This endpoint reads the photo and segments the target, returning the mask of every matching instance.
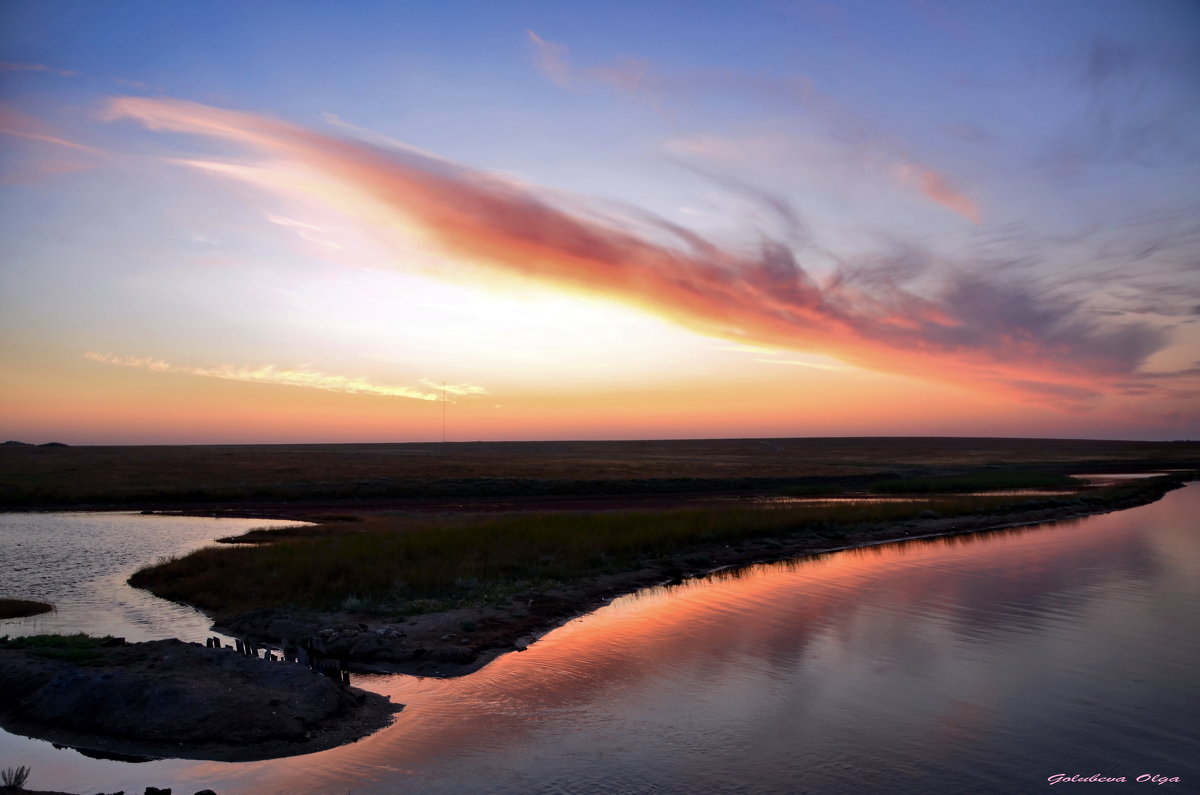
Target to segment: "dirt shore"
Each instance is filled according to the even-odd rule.
[[[70,660],[46,656],[55,650],[0,648],[0,724],[10,731],[81,749],[87,754],[121,758],[184,758],[224,761],[248,761],[309,753],[349,743],[388,725],[399,708],[386,697],[344,685],[305,666],[246,656],[229,649],[208,648],[175,640],[129,643],[114,638]]]

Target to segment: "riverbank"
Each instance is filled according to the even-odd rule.
[[[187,580],[188,562],[180,569],[160,565],[157,586],[142,572],[132,580],[163,596],[195,604],[216,616],[218,629],[264,643],[301,645],[362,671],[395,672],[438,677],[459,676],[477,670],[502,653],[522,650],[542,634],[623,594],[649,586],[676,583],[717,570],[891,542],[1006,529],[1047,522],[1069,520],[1152,502],[1179,485],[1178,478],[1153,478],[1119,486],[1006,502],[976,497],[977,510],[948,515],[929,509],[936,501],[908,502],[906,514],[875,521],[810,521],[805,527],[786,521],[741,533],[708,533],[666,552],[628,559],[619,568],[604,568],[572,578],[514,580],[499,588],[485,582],[469,583],[462,593],[439,599],[414,599],[399,605],[372,604],[362,594],[346,598],[343,609],[317,609],[278,604],[247,610],[212,609],[202,596],[211,587]],[[327,560],[320,547],[309,547],[291,554],[306,560]],[[235,550],[217,550],[198,564],[203,575],[206,568]],[[565,514],[555,520],[583,527],[586,515]],[[349,530],[332,528],[332,543],[342,544]],[[653,521],[653,514],[634,514],[638,521]],[[474,530],[480,538],[496,530]],[[627,522],[608,523],[619,530]],[[788,514],[776,511],[772,521]],[[380,559],[375,568],[386,568]]]

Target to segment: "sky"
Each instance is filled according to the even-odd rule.
[[[743,2],[247,2],[2,0],[0,29],[0,437],[37,443],[126,444],[946,435],[1159,439],[1200,438],[1200,5],[1186,0]]]

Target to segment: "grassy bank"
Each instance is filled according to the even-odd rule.
[[[383,516],[371,517],[360,523],[338,525],[319,537],[282,537],[276,544],[205,549],[138,571],[129,582],[163,596],[225,615],[257,607],[296,607],[323,610],[342,608],[396,614],[419,610],[428,604],[468,603],[507,599],[518,589],[621,571],[718,546],[734,546],[766,539],[808,537],[835,543],[857,528],[926,518],[1008,514],[1056,507],[1092,511],[1167,490],[1169,478],[1159,478],[1067,496],[1036,498],[1013,496],[930,497],[906,501],[847,503],[813,503],[719,509],[540,513],[513,514],[496,518],[419,523]]]

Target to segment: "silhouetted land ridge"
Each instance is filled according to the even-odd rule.
[[[309,502],[323,504],[437,500],[773,491],[791,486],[862,486],[878,479],[1012,467],[1067,472],[1195,467],[1200,464],[1200,442],[1160,442],[999,438],[865,437],[839,438],[290,445],[128,446],[0,446],[0,508],[11,510],[64,507],[171,507]]]

